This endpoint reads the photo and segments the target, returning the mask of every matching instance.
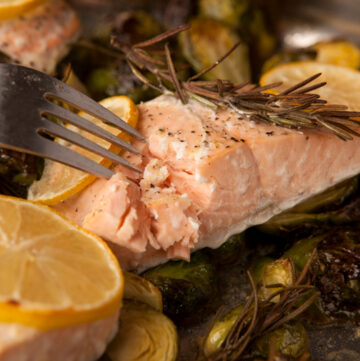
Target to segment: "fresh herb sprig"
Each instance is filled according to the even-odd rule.
[[[235,84],[228,80],[203,81],[198,79],[203,75],[211,70],[223,61],[235,50],[239,43],[235,44],[231,49],[213,64],[199,73],[185,80],[180,79],[177,72],[167,42],[163,51],[154,50],[153,46],[165,41],[181,32],[189,29],[190,25],[184,25],[159,35],[151,39],[131,46],[120,42],[115,35],[112,39],[112,45],[123,52],[133,73],[144,83],[162,93],[175,93],[185,105],[189,99],[194,99],[212,108],[229,108],[242,115],[247,116],[252,120],[264,122],[291,129],[323,129],[334,134],[343,140],[352,140],[354,136],[359,136],[360,121],[353,117],[360,117],[360,112],[354,111],[348,111],[345,105],[330,105],[317,94],[310,92],[326,85],[326,82],[320,82],[312,85],[308,85],[321,75],[320,72],[279,93],[269,92],[269,90],[278,87],[282,83],[274,83],[264,86],[260,86],[246,82],[239,84]],[[150,74],[157,80],[150,81],[148,75]]]

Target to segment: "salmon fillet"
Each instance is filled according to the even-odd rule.
[[[67,53],[69,49],[69,45],[76,40],[79,35],[80,29],[80,21],[74,10],[62,0],[49,0],[49,2],[39,6],[19,17],[4,21],[0,21],[0,51],[7,55],[16,62],[26,66],[31,67],[50,74],[54,73],[56,65]]]
[[[112,316],[89,324],[85,324],[48,331],[41,331],[37,329],[17,324],[10,324],[0,323],[0,361],[94,361],[98,359],[105,350],[106,346],[114,336],[117,330],[118,318],[118,312]]]
[[[348,177],[357,174],[360,169],[360,139],[345,142],[333,135],[319,130],[306,131],[290,130],[252,121],[245,116],[229,110],[215,111],[193,101],[185,105],[172,95],[164,95],[140,105],[139,131],[148,139],[146,143],[134,142],[144,156],[125,155],[131,162],[144,171],[140,176],[120,167],[116,168],[118,173],[109,180],[99,179],[80,193],[57,205],[57,209],[80,225],[96,233],[107,241],[125,269],[143,270],[172,258],[189,260],[191,251],[206,247],[217,248],[230,236],[254,225],[260,224],[284,210]]]

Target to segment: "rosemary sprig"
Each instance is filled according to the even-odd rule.
[[[280,291],[275,292],[266,300],[262,302],[258,300],[256,287],[249,271],[248,275],[252,288],[252,292],[238,317],[224,341],[219,349],[209,356],[201,355],[199,360],[214,361],[233,361],[250,359],[251,357],[248,351],[251,343],[261,336],[275,329],[297,317],[302,313],[315,301],[319,294],[313,285],[315,278],[315,272],[311,272],[311,265],[316,253],[315,249],[297,279],[295,275],[295,267],[292,263],[293,282],[293,286],[285,287],[279,284],[268,286],[270,288],[277,288],[281,287]],[[279,300],[275,303],[271,301],[278,296]],[[300,300],[306,300],[301,303]]]
[[[154,46],[190,28],[189,24],[175,28],[146,41],[130,46],[119,41],[116,37],[112,37],[112,45],[123,52],[134,74],[145,84],[163,93],[173,93],[185,104],[190,98],[213,108],[230,108],[242,115],[249,116],[251,119],[293,129],[323,129],[334,134],[343,140],[351,140],[355,136],[360,136],[357,130],[360,124],[354,117],[360,117],[360,112],[348,111],[341,105],[329,105],[316,94],[310,92],[326,85],[325,81],[309,85],[322,74],[316,74],[306,79],[278,94],[273,94],[265,91],[278,87],[281,83],[276,83],[261,87],[250,83],[234,84],[228,80],[205,81],[198,78],[211,70],[224,60],[235,50],[239,43],[236,44],[212,65],[186,80],[179,79],[178,75],[167,44],[166,44],[163,53],[153,49]],[[149,73],[155,75],[156,83],[151,82],[148,78]]]

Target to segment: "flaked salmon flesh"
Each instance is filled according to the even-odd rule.
[[[192,251],[205,247],[217,248],[231,235],[242,231],[251,226],[263,223],[275,215],[309,197],[359,172],[360,168],[360,139],[345,142],[333,135],[319,130],[305,131],[291,130],[249,120],[247,116],[228,110],[215,111],[194,101],[184,105],[172,95],[164,95],[140,105],[139,131],[147,138],[147,143],[135,142],[136,146],[144,156],[124,155],[144,172],[140,176],[120,167],[116,168],[117,174],[108,180],[99,179],[80,193],[57,205],[57,209],[80,225],[104,238],[117,256],[123,268],[128,269],[143,270],[171,259],[189,260]]]
[[[0,21],[0,51],[10,57],[13,61],[32,68],[51,74],[53,74],[58,63],[67,53],[71,44],[77,39],[80,33],[80,20],[76,13],[67,3],[62,0],[49,0],[49,1],[18,17],[4,21]]]

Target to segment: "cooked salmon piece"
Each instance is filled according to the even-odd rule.
[[[9,56],[12,60],[25,66],[31,67],[50,74],[54,73],[55,68],[57,64],[68,52],[70,44],[74,42],[78,37],[80,33],[80,21],[76,13],[67,3],[62,0],[50,0],[44,4],[37,7],[21,16],[4,21],[0,21],[0,51]]]
[[[37,329],[17,324],[12,324],[0,323],[0,361],[6,361],[94,361],[98,359],[105,350],[106,346],[114,336],[117,330],[118,318],[118,312],[112,316],[89,324],[85,324],[46,331],[41,331]]]
[[[120,167],[116,168],[118,173],[109,180],[99,179],[80,193],[59,204],[56,208],[79,224],[103,237],[110,245],[124,268],[142,270],[170,259],[182,259],[189,260],[191,251],[205,247],[217,248],[230,236],[254,225],[261,224],[280,212],[360,171],[360,142],[358,138],[345,142],[331,134],[320,130],[299,131],[286,129],[250,120],[245,116],[230,110],[215,111],[191,100],[186,106],[173,95],[164,95],[140,105],[139,131],[147,138],[147,143],[137,142],[133,143],[145,156],[125,155],[131,162],[144,171],[140,176]]]

